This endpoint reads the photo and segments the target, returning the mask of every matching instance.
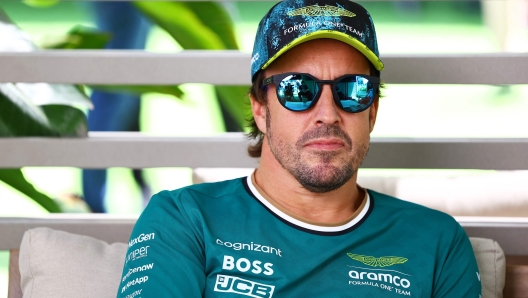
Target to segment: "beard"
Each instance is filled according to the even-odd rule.
[[[353,144],[351,139],[342,129],[337,126],[320,126],[303,134],[295,144],[287,144],[282,140],[274,137],[271,127],[271,116],[268,108],[266,111],[266,137],[272,153],[281,166],[291,174],[306,189],[314,193],[324,193],[332,191],[340,187],[350,180],[357,171],[368,151],[369,145],[369,141],[359,145]],[[332,137],[337,138],[344,142],[349,149],[346,155],[342,157],[342,152],[329,151],[323,150],[310,153],[311,159],[315,158],[319,161],[311,164],[307,161],[307,157],[303,157],[303,145],[310,140],[322,137]]]

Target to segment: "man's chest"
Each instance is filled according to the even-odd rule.
[[[420,297],[430,297],[433,277],[434,254],[428,253],[421,254],[413,245],[388,245],[381,235],[361,235],[357,233],[344,237],[324,237],[316,235],[276,232],[272,228],[263,232],[245,236],[224,234],[212,237],[206,240],[206,273],[207,281],[204,297],[395,297],[405,296]]]

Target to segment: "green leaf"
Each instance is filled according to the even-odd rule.
[[[178,86],[170,85],[89,85],[90,88],[106,92],[125,93],[141,95],[145,93],[159,93],[163,94],[172,95],[181,100],[184,93]]]
[[[133,2],[135,6],[153,22],[165,30],[185,49],[207,49],[212,50],[227,49],[226,44],[222,41],[221,37],[217,35],[215,31],[202,22],[199,16],[188,3],[180,2]]]
[[[0,137],[31,136],[78,136],[83,137],[87,136],[87,125],[85,115],[78,109],[72,106],[53,104],[57,101],[53,96],[46,102],[45,98],[41,100],[42,106],[37,106],[23,93],[17,88],[15,84],[8,83],[6,84],[0,84]],[[67,124],[62,121],[69,121]]]
[[[46,49],[101,49],[105,47],[107,43],[111,40],[112,36],[110,33],[101,31],[97,29],[83,26],[81,25],[77,25],[68,31],[66,35],[56,38],[45,36],[40,46]]]
[[[18,92],[18,89],[14,87],[14,84],[0,84],[0,127],[2,127],[0,137],[25,136],[57,136],[59,134],[54,132],[44,112],[38,107],[29,102],[22,93]]]
[[[215,2],[134,2],[137,8],[146,15],[156,24],[165,30],[185,49],[238,49],[233,23],[225,9],[219,4]],[[243,130],[250,115],[250,107],[247,98],[247,93],[250,87],[242,86],[215,86],[219,102],[222,107],[237,123],[240,129]]]
[[[222,40],[226,47],[226,49],[239,49],[235,34],[233,22],[225,8],[221,4],[214,2],[186,2],[185,4],[189,6],[191,10],[193,10],[198,18],[204,25],[210,29]]]
[[[19,169],[0,169],[0,180],[11,186],[15,189],[19,191],[29,197],[45,209],[50,212],[57,213],[61,212],[61,209],[56,202],[44,194],[36,190],[32,184],[27,181],[23,175],[22,171]]]
[[[67,35],[58,38],[52,39],[49,37],[46,38],[41,46],[47,49],[103,49],[113,36],[109,33],[105,32],[93,28],[77,25],[70,30]],[[179,99],[181,99],[184,93],[178,86],[139,85],[89,85],[88,87],[101,91],[116,93],[126,93],[140,95],[147,93],[159,93],[172,95]]]
[[[240,129],[240,131],[244,131],[245,126],[247,125],[247,121],[251,116],[251,108],[248,95],[250,86],[215,86],[215,90],[220,104],[231,116],[237,123]]]
[[[22,93],[27,100],[37,106],[49,104],[58,104],[81,108],[84,109],[89,109],[93,108],[93,104],[84,92],[82,85],[59,84],[37,83],[15,83],[14,87],[18,89],[18,92]]]
[[[88,129],[87,128],[87,122],[85,114],[80,110],[76,108],[70,106],[62,105],[45,105],[41,107],[46,115],[53,130],[57,132],[59,136],[66,137],[87,136]]]
[[[87,108],[92,106],[91,102],[79,88],[73,85],[59,84],[54,85],[42,83],[31,84],[23,83],[5,83],[0,85],[0,137],[35,136],[87,136],[86,116],[76,107]],[[35,189],[24,177],[20,169],[0,169],[0,179],[17,190],[26,195],[50,212],[61,212],[61,208],[51,198]],[[0,27],[8,28],[10,33],[3,37],[10,51],[21,51],[34,50],[35,46],[20,29],[11,24],[10,20],[0,11]]]
[[[91,108],[93,103],[76,86],[67,84],[25,83],[0,83],[0,137],[5,136],[87,136],[87,128],[85,116],[75,108]],[[12,45],[6,49],[12,51],[26,51],[36,49],[32,42],[24,32],[10,22],[7,17],[0,15],[0,28],[9,28],[8,33],[1,36],[5,39],[5,44]],[[45,105],[63,105],[63,108],[40,108]],[[74,122],[66,124],[59,123],[67,119]]]
[[[43,8],[47,8],[55,5],[60,1],[56,0],[23,0],[22,2],[30,6],[34,7]]]

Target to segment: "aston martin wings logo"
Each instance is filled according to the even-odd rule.
[[[358,261],[366,265],[374,267],[384,267],[391,266],[397,264],[402,264],[408,261],[408,259],[407,258],[391,256],[385,256],[377,258],[372,256],[368,256],[355,254],[347,253],[348,256],[354,260]]]
[[[328,5],[323,6],[315,5],[308,6],[296,9],[286,13],[290,16],[295,16],[299,15],[306,16],[341,16],[352,17],[356,16],[355,14],[342,8],[337,7]]]

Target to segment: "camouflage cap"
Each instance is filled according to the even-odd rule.
[[[275,4],[263,18],[259,24],[255,39],[251,62],[251,76],[253,81],[257,72],[264,69],[285,52],[299,44],[313,39],[326,38],[335,39],[347,43],[361,52],[374,66],[379,73],[384,67],[379,55],[375,29],[371,16],[365,8],[354,2],[346,0],[286,0]]]

